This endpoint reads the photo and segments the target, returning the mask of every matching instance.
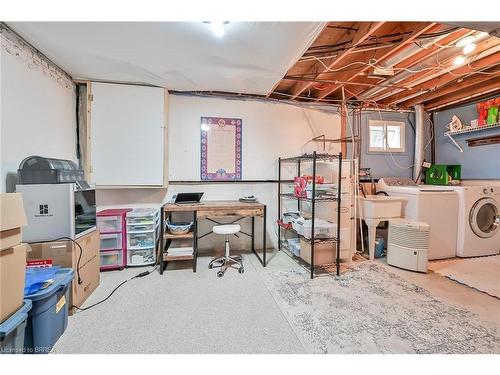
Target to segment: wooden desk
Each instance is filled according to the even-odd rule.
[[[238,201],[201,201],[203,202],[192,204],[183,204],[167,203],[161,209],[161,231],[162,235],[160,239],[160,274],[163,274],[164,269],[168,261],[181,260],[193,260],[193,271],[196,272],[197,259],[198,253],[198,240],[210,234],[210,232],[199,237],[198,228],[198,219],[208,219],[216,224],[220,224],[212,218],[223,217],[236,217],[232,224],[246,217],[252,217],[251,234],[246,233],[242,231],[240,233],[251,237],[251,244],[252,250],[265,268],[266,264],[266,226],[267,206],[261,203],[245,203]],[[165,221],[171,214],[176,212],[192,212],[194,226],[193,231],[185,235],[175,235],[171,234],[166,231]],[[163,255],[173,239],[184,239],[193,238],[193,256],[188,256],[175,257]],[[263,254],[262,258],[256,253],[254,237],[255,217],[262,217],[263,229],[263,236],[262,240]]]

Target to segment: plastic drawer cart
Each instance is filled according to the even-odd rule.
[[[126,214],[126,220],[127,230],[126,234],[127,240],[127,266],[141,266],[152,265],[156,263],[156,247],[159,237],[160,216],[158,208],[136,208]]]
[[[70,302],[70,288],[74,273],[73,269],[67,268],[61,268],[55,275],[53,284],[47,288],[24,297],[32,301],[32,308],[29,313],[25,335],[24,350],[25,354],[42,354],[50,352],[55,344],[66,329],[68,320],[68,305]]]
[[[32,306],[31,300],[24,300],[23,306],[10,317],[0,325],[0,354],[23,354],[25,335],[25,329],[27,324],[28,314]]]
[[[133,209],[130,208],[126,208],[122,209],[109,209],[103,210],[97,213],[97,224],[100,234],[100,271],[106,270],[121,269],[126,268],[127,262],[127,246],[126,233],[127,229],[126,222],[126,214]]]

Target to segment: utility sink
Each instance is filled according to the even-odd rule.
[[[402,202],[407,200],[406,198],[381,195],[371,195],[364,197],[358,197],[359,217],[362,218],[381,218],[379,219],[398,218],[401,216]]]
[[[374,258],[375,248],[376,228],[380,222],[388,220],[392,218],[401,218],[402,204],[407,198],[381,195],[371,195],[364,197],[358,197],[358,217],[364,220],[368,227],[369,247],[369,256],[372,261]]]

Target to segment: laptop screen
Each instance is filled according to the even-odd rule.
[[[175,200],[175,203],[198,203],[202,197],[204,193],[202,192],[198,192],[194,193],[178,193]]]

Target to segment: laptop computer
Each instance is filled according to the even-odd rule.
[[[195,193],[178,193],[176,196],[174,203],[179,204],[188,204],[199,203],[204,193],[202,192],[197,192]]]

